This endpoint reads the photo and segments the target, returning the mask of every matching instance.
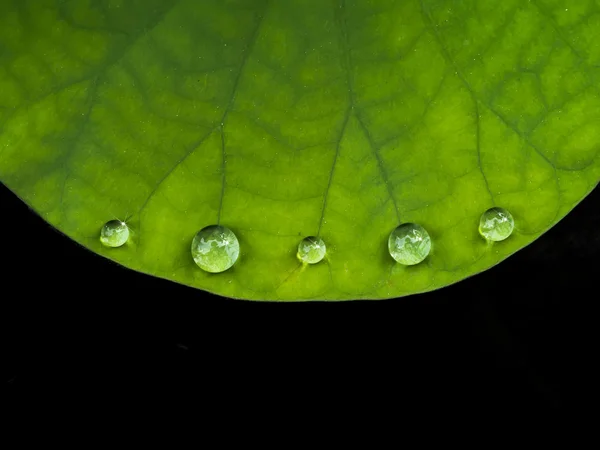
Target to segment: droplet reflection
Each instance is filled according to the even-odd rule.
[[[100,236],[100,240],[102,244],[108,247],[119,247],[125,244],[129,237],[129,229],[125,222],[117,220],[111,220],[104,225],[101,230]]]
[[[490,241],[500,241],[504,240],[510,236],[514,228],[514,220],[511,214],[506,209],[495,207],[484,212],[480,219],[479,232],[484,238]]]
[[[388,241],[388,247],[390,255],[399,263],[405,265],[414,265],[423,261],[429,254],[431,247],[431,240],[429,235],[425,229],[420,225],[413,223],[406,223],[397,227],[390,235]]]
[[[225,227],[216,225],[212,225],[206,227],[199,231],[193,239],[191,249],[192,256],[196,264],[202,269],[211,273],[220,273],[230,268],[237,261],[239,254],[239,243],[237,238],[231,230]]]
[[[303,239],[300,243],[298,247],[297,257],[301,261],[310,264],[315,264],[321,261],[324,257],[326,253],[326,246],[323,240],[318,237],[310,236]]]

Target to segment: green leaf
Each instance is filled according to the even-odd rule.
[[[600,75],[600,1],[388,0],[4,0],[0,2],[0,180],[57,229],[93,251],[133,269],[230,297],[265,300],[388,298],[440,288],[487,269],[540,236],[592,190],[600,178]],[[220,274],[206,273],[194,264],[189,246],[198,230],[217,223],[232,229],[240,241],[240,256],[234,267]],[[421,224],[430,235],[433,249],[425,261],[415,266],[400,266],[388,254],[387,238],[404,221]],[[515,231],[507,240],[489,244],[478,233],[479,216],[493,205],[508,209],[515,219]],[[98,237],[103,224],[115,218],[127,221],[132,233],[125,247],[103,248]],[[303,266],[295,256],[300,241],[307,236],[320,236],[328,247],[325,261]]]

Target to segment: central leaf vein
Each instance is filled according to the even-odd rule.
[[[393,194],[393,188],[386,171],[385,166],[378,149],[368,129],[356,107],[355,91],[352,70],[354,66],[348,35],[348,26],[346,17],[347,11],[345,0],[340,0],[338,6],[338,12],[336,16],[341,36],[341,45],[344,55],[343,62],[349,99],[349,104],[346,110],[340,132],[336,142],[335,154],[330,172],[327,186],[324,195],[321,215],[317,235],[320,236],[321,230],[323,224],[329,193],[331,187],[343,137],[350,119],[354,113],[358,123],[368,142],[374,157],[377,162],[379,171],[386,187],[389,196],[393,203],[398,222],[400,222],[400,217],[396,200]]]
[[[198,140],[191,145],[182,157],[178,159],[175,163],[159,181],[153,190],[149,194],[137,213],[140,214],[165,180],[201,146],[215,131],[219,130],[221,141],[221,156],[222,154],[221,167],[222,184],[217,217],[217,224],[220,224],[220,220],[226,181],[226,173],[225,169],[226,163],[226,146],[224,129],[228,116],[232,109],[243,72],[247,62],[248,58],[257,39],[260,27],[269,2],[265,2],[265,8],[262,14],[258,18],[249,41],[242,54],[241,59],[233,85],[229,100],[217,124]]]
[[[479,166],[480,171],[487,185],[487,179],[482,167],[480,157],[479,132],[479,118],[480,116],[477,103],[481,103],[509,129],[513,132],[538,154],[553,170],[556,187],[560,202],[561,191],[557,171],[560,168],[540,149],[523,133],[512,124],[499,112],[489,104],[483,100],[473,88],[449,53],[440,36],[429,14],[426,10],[423,0],[420,0],[423,19],[440,49],[442,55],[446,61],[455,71],[456,75],[460,81],[465,87],[469,93],[475,105],[477,116],[477,150]],[[556,215],[560,212],[557,206]],[[488,185],[488,192],[490,190]]]
[[[233,86],[231,95],[220,121],[221,149],[222,156],[221,163],[221,174],[222,178],[221,185],[221,191],[217,216],[217,224],[220,224],[226,181],[226,165],[227,155],[226,150],[225,127],[226,123],[235,101],[237,93],[243,73],[250,55],[254,47],[258,37],[260,28],[268,7],[268,1],[266,1],[263,12],[258,18],[251,36],[242,54],[241,62]]]

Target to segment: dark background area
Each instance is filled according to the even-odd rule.
[[[208,396],[232,395],[238,399],[275,393],[281,403],[312,402],[313,408],[384,400],[392,406],[413,404],[427,411],[460,408],[515,412],[567,410],[584,401],[592,381],[589,370],[597,355],[595,343],[598,339],[593,312],[596,301],[600,250],[600,192],[597,188],[561,222],[531,245],[490,270],[439,291],[392,300],[325,303],[270,304],[226,299],[128,270],[89,252],[54,230],[0,184],[2,255],[2,326],[5,331],[2,381],[12,390],[44,389],[78,392],[105,390],[202,388]]]

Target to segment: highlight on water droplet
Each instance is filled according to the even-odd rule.
[[[191,250],[192,256],[196,264],[202,269],[211,273],[218,273],[223,272],[233,266],[237,260],[239,255],[239,243],[235,234],[229,229],[225,227],[217,225],[212,225],[204,228],[197,233],[192,241]]]
[[[298,249],[297,256],[299,260],[305,263],[311,264],[315,264],[321,261],[324,257],[326,253],[326,246],[324,242],[321,238],[313,236],[308,236],[302,240],[299,244]]]
[[[129,229],[125,222],[118,220],[111,220],[104,225],[101,230],[100,236],[100,240],[102,244],[108,247],[119,247],[125,244],[129,237]]]
[[[388,246],[389,252],[393,259],[399,263],[405,265],[414,265],[423,261],[428,255],[431,249],[431,240],[429,234],[421,225],[413,223],[404,223],[391,232],[388,241]]]
[[[505,209],[498,207],[493,207],[484,212],[480,218],[479,233],[487,240],[496,242],[504,240],[510,236],[514,228],[514,220],[511,214]]]

